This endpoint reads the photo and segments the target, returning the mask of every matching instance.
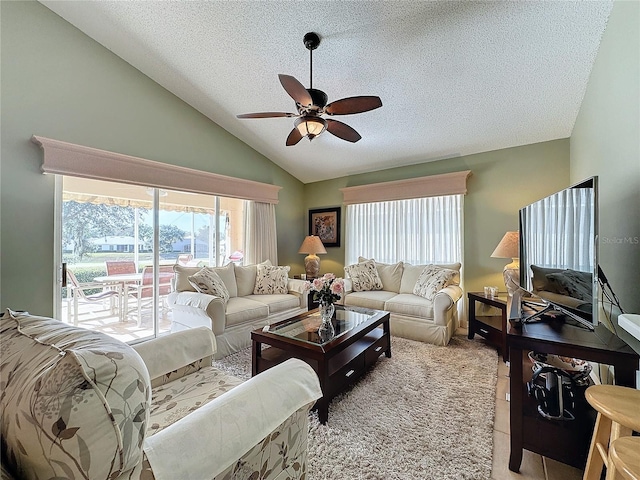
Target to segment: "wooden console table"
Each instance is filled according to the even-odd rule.
[[[527,355],[530,350],[534,351],[577,358],[614,366],[616,385],[635,387],[635,376],[640,355],[601,324],[593,331],[556,321],[546,321],[526,324],[519,327],[510,326],[507,335],[510,357],[510,434],[511,448],[509,466],[510,471],[519,472],[524,448],[528,450],[584,470],[595,419],[595,413],[583,398],[582,405],[577,405],[576,419],[572,421],[557,421],[545,419],[537,413],[537,402],[527,394],[526,383],[531,377],[532,373],[530,367],[525,370],[524,365],[530,365]]]

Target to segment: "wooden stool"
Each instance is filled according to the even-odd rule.
[[[609,445],[619,438],[630,436],[633,430],[640,431],[640,390],[624,387],[609,385],[593,385],[586,390],[585,396],[590,405],[598,412],[587,461],[583,480],[599,480],[601,475],[603,466],[610,468]],[[624,443],[621,450],[624,451]]]
[[[617,473],[619,478],[621,477],[627,480],[640,480],[640,437],[623,437],[616,440],[610,445],[609,454],[609,468],[607,472],[607,480],[615,480]]]

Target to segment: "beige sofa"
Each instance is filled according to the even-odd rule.
[[[198,267],[174,266],[175,275],[174,279],[175,285],[172,293],[167,296],[167,303],[172,311],[172,332],[203,326],[211,329],[216,337],[218,349],[214,358],[219,359],[251,345],[250,331],[286,319],[307,311],[306,281],[286,278],[286,293],[270,294],[253,292],[265,290],[256,289],[259,267],[263,265],[271,266],[270,261],[259,265],[241,266],[232,264],[214,269],[226,287],[229,297],[227,302],[222,297],[198,292],[187,278],[202,270]]]
[[[458,311],[457,304],[463,294],[460,284],[460,263],[436,265],[436,270],[445,269],[450,272],[450,280],[441,288],[435,288],[429,294],[425,294],[428,298],[414,294],[415,288],[427,265],[412,265],[407,263],[385,264],[359,257],[359,265],[372,264],[380,283],[378,289],[364,290],[353,287],[357,283],[350,272],[352,266],[345,267],[345,293],[340,303],[347,305],[389,311],[391,333],[401,337],[446,346],[458,325]]]
[[[305,362],[290,360],[244,382],[210,365],[215,348],[215,339],[210,329],[200,328],[167,335],[132,347],[101,333],[67,325],[55,320],[7,311],[0,317],[0,332],[2,341],[0,415],[2,450],[2,478],[75,478],[127,480],[266,478],[276,480],[305,478],[309,409],[322,394],[316,374]]]

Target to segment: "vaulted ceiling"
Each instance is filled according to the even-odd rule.
[[[567,137],[571,135],[613,1],[317,1],[74,1],[40,0],[47,7],[281,167],[305,183],[398,166],[414,164]],[[318,32],[322,42],[313,55],[313,87],[327,92],[330,101],[357,95],[378,95],[384,106],[366,113],[333,117],[355,128],[363,138],[357,143],[346,142],[326,132],[310,142],[304,139],[294,146],[284,146],[294,118],[238,119],[237,114],[266,111],[295,112],[295,104],[278,81],[278,74],[292,75],[309,88],[309,53],[302,41],[305,32]]]

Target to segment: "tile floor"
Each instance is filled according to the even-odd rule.
[[[508,468],[509,455],[510,451],[509,403],[506,399],[506,395],[509,391],[509,367],[500,359],[498,370],[498,378],[496,392],[496,405],[494,429],[493,462],[491,480],[582,480],[583,471],[537,454],[524,450],[520,473],[511,472]],[[476,337],[477,341],[481,341]]]

